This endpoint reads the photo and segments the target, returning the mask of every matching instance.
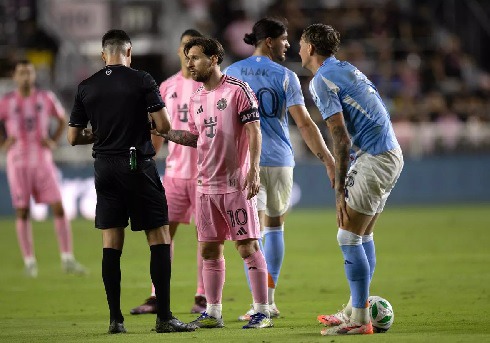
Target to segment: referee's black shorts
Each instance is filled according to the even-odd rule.
[[[95,227],[99,229],[118,228],[128,227],[130,218],[132,231],[137,231],[154,229],[168,224],[168,211],[165,193],[154,160],[150,158],[142,158],[137,160],[137,170],[131,172],[129,162],[129,157],[109,156],[96,156],[94,163],[95,177],[95,185],[97,196]]]

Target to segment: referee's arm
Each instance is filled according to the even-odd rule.
[[[149,115],[151,116],[152,120],[155,124],[155,128],[158,133],[161,134],[166,134],[170,131],[171,127],[171,125],[168,113],[165,107],[162,108],[155,112],[150,112]]]
[[[95,142],[95,137],[91,129],[80,127],[73,126],[69,126],[68,128],[67,137],[68,142],[73,146],[77,145],[81,145],[92,144]]]

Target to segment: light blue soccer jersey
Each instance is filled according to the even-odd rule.
[[[286,109],[294,105],[304,105],[304,99],[298,77],[295,73],[264,56],[252,56],[233,64],[224,70],[226,74],[247,82],[255,93],[259,102],[259,108],[262,137],[262,149],[260,159],[260,165],[277,167],[282,166],[294,166],[294,156],[289,134],[288,119]]]
[[[309,87],[313,98],[323,118],[326,119],[338,112],[343,112],[345,122],[352,141],[353,147],[374,155],[400,147],[394,133],[389,114],[377,90],[373,84],[366,76],[350,63],[338,60],[333,56],[324,61],[311,81]]]

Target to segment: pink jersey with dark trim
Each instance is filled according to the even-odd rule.
[[[15,138],[15,143],[9,150],[7,154],[7,160],[17,165],[34,166],[46,162],[52,162],[52,154],[50,149],[42,145],[43,139],[49,138],[49,133],[50,117],[64,118],[64,110],[60,102],[52,92],[48,91],[33,89],[29,97],[22,97],[18,91],[10,92],[0,99],[0,120],[4,120],[7,136]]]
[[[163,82],[160,86],[160,92],[170,116],[171,122],[171,126],[173,130],[189,130],[188,124],[189,118],[188,111],[190,96],[199,88],[201,84],[191,79],[187,79],[179,72]],[[168,143],[169,153],[166,159],[166,165],[165,174],[170,177],[185,179],[192,179],[196,178],[198,173],[197,168],[197,150],[194,148],[174,143],[170,141]]]
[[[189,109],[189,128],[192,133],[200,135],[197,143],[198,159],[198,192],[209,194],[221,194],[234,192],[243,189],[244,181],[250,166],[249,143],[245,128],[245,124],[259,120],[257,99],[247,83],[232,77],[225,75],[215,89],[207,92],[202,86],[191,98]]]

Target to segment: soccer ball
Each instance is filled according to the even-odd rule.
[[[385,299],[381,297],[377,296],[371,296],[368,298],[369,306],[369,311],[373,327],[374,333],[383,333],[387,331],[392,325],[394,320],[394,312],[392,307],[390,303]]]

